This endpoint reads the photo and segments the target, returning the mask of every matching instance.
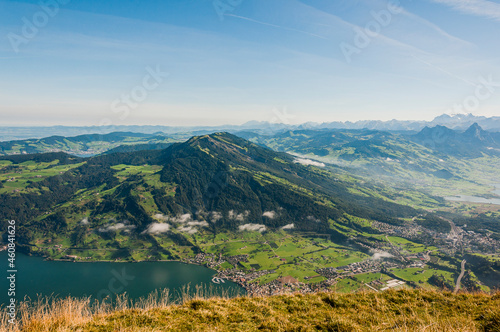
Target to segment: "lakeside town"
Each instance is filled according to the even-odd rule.
[[[212,281],[217,284],[229,280],[244,288],[249,295],[269,295],[293,292],[306,293],[330,290],[343,280],[351,280],[356,281],[355,276],[370,274],[381,274],[380,278],[363,283],[365,287],[378,291],[401,287],[419,287],[414,283],[403,279],[390,272],[394,269],[401,269],[414,268],[425,270],[431,260],[432,251],[409,252],[394,244],[389,239],[389,235],[407,239],[428,246],[433,246],[438,251],[448,255],[465,252],[488,253],[496,253],[500,248],[500,242],[488,235],[466,230],[466,227],[458,227],[450,221],[451,231],[447,234],[430,230],[415,223],[411,222],[403,226],[398,226],[372,221],[372,228],[384,235],[386,241],[373,242],[359,241],[354,237],[350,239],[351,245],[357,249],[372,254],[366,259],[341,266],[320,268],[315,270],[317,275],[304,277],[304,282],[289,275],[280,273],[277,278],[268,282],[262,282],[262,277],[271,274],[277,274],[275,270],[248,268],[248,264],[249,254],[227,256],[210,253],[199,253],[192,257],[183,257],[178,260],[183,263],[201,265],[216,271]],[[72,261],[92,261],[93,257],[85,257],[72,254],[63,255],[68,249],[59,244],[55,244],[52,249],[60,253],[61,260]],[[233,268],[222,268],[227,264]],[[382,278],[382,274],[391,278]],[[323,279],[317,283],[313,280]]]
[[[373,221],[371,226],[385,234],[390,247],[387,252],[381,249],[386,244],[374,243],[370,246],[357,241],[356,246],[361,247],[381,257],[377,259],[370,258],[360,262],[356,262],[343,266],[317,269],[318,276],[304,277],[309,280],[320,276],[327,279],[318,283],[310,283],[302,282],[290,276],[282,276],[268,283],[261,283],[257,280],[264,275],[276,273],[274,270],[247,271],[239,268],[220,270],[219,266],[225,262],[237,267],[239,262],[244,262],[248,261],[248,255],[242,255],[225,257],[212,254],[198,254],[195,258],[186,260],[187,263],[204,265],[210,268],[219,270],[215,277],[219,280],[230,280],[241,286],[251,295],[271,295],[291,292],[308,293],[328,290],[335,286],[340,280],[352,278],[357,275],[376,273],[389,275],[392,279],[387,280],[377,279],[363,285],[375,291],[383,291],[388,289],[407,286],[418,287],[416,283],[403,280],[391,273],[391,269],[420,268],[422,274],[431,260],[431,250],[413,253],[402,252],[398,247],[390,242],[387,236],[391,235],[409,239],[429,246],[433,246],[443,253],[450,255],[460,252],[491,253],[497,253],[500,248],[500,242],[489,236],[471,231],[467,231],[464,227],[458,227],[451,222],[451,231],[447,234],[430,230],[414,223],[410,223],[404,226],[396,226]],[[462,270],[463,275],[465,261],[463,261]]]

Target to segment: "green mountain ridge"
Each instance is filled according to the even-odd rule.
[[[232,219],[228,216],[230,211],[238,215],[244,214],[247,221],[275,228],[282,227],[292,223],[300,230],[329,231],[328,220],[340,218],[345,213],[395,222],[394,218],[416,214],[411,208],[398,206],[402,214],[393,213],[397,205],[376,198],[356,197],[330,175],[295,163],[292,156],[271,151],[229,134],[214,134],[195,138],[184,143],[176,144],[164,150],[121,153],[91,158],[82,165],[58,176],[27,185],[25,193],[2,199],[4,218],[11,210],[7,208],[10,200],[17,202],[24,198],[28,201],[34,200],[42,194],[49,205],[45,187],[58,196],[55,203],[63,203],[62,199],[82,199],[77,194],[80,190],[101,189],[98,200],[91,199],[81,208],[90,210],[90,219],[101,218],[108,213],[122,219],[126,219],[142,232],[152,221],[153,212],[173,216],[188,214],[197,215],[214,213],[223,216],[211,225],[214,231],[218,228],[236,230],[242,218]],[[148,180],[138,174],[131,174],[126,179],[120,176],[120,164],[141,168],[144,164],[159,170],[150,175],[157,178],[156,184],[149,184]],[[147,204],[156,205],[156,211],[146,211],[139,202],[138,186],[153,199]],[[38,211],[26,208],[26,216],[37,217],[42,225],[49,217],[42,218],[35,213],[47,213],[42,206]],[[53,154],[53,158],[63,159],[62,165],[82,159],[61,158],[62,154]],[[15,156],[3,160],[26,160],[28,156]],[[269,218],[264,216],[264,212],[272,212],[277,217]],[[40,156],[34,155],[33,160],[40,160]],[[310,223],[311,219],[322,221]]]
[[[443,203],[437,199],[417,192],[398,190],[369,182],[341,167],[333,165],[322,167],[303,165],[305,160],[286,153],[274,151],[228,133],[216,133],[194,137],[183,143],[176,143],[161,150],[144,150],[106,154],[88,158],[80,158],[61,153],[6,156],[0,158],[0,216],[3,220],[18,219],[17,240],[21,251],[54,259],[126,261],[153,260],[180,260],[216,268],[221,277],[239,281],[239,272],[249,276],[241,285],[257,293],[265,291],[255,284],[269,285],[270,293],[279,277],[288,275],[309,285],[305,287],[328,289],[334,281],[350,290],[363,286],[364,279],[383,289],[383,283],[375,284],[379,278],[386,281],[395,276],[410,281],[415,278],[425,285],[449,286],[458,273],[460,259],[435,252],[434,272],[427,272],[420,277],[408,276],[403,268],[411,265],[417,253],[436,250],[435,244],[446,245],[442,236],[435,232],[451,232],[451,227],[441,217],[410,204],[417,197],[436,208]],[[467,218],[461,225],[469,224],[471,228],[488,236],[498,234],[493,215],[484,215],[474,229],[474,218]],[[336,278],[357,270],[356,263],[363,263],[367,274],[349,282]],[[476,275],[472,274],[464,279],[471,290],[480,287]],[[380,262],[370,257],[375,252],[393,252]],[[495,264],[483,274],[494,275],[497,268]],[[484,252],[490,252],[494,243],[484,246]],[[373,269],[380,271],[381,277],[375,277]]]

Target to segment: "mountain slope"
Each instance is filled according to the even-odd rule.
[[[415,216],[417,212],[411,208],[394,204],[380,198],[352,193],[348,184],[335,178],[332,173],[298,164],[292,156],[267,149],[227,133],[219,133],[193,138],[186,142],[175,144],[163,150],[110,154],[87,159],[79,165],[56,154],[51,156],[53,160],[47,159],[49,169],[56,167],[69,167],[66,171],[53,176],[37,178],[31,170],[14,191],[6,192],[0,197],[1,217],[7,219],[13,215],[25,220],[20,231],[20,242],[29,245],[55,236],[73,238],[74,243],[97,243],[103,239],[112,247],[117,248],[108,230],[127,230],[126,238],[149,242],[151,239],[141,236],[159,222],[173,231],[165,234],[178,242],[187,233],[205,230],[214,234],[226,230],[234,231],[246,225],[262,225],[270,230],[292,225],[295,230],[330,234],[340,239],[345,238],[335,225],[345,214],[398,224],[398,218]],[[89,242],[80,236],[83,231],[88,236]],[[18,156],[22,160],[25,164],[27,156]],[[4,168],[20,167],[13,164]],[[118,247],[125,248],[123,243]]]

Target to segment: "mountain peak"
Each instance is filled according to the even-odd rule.
[[[480,126],[476,123],[474,123],[462,134],[465,138],[471,140],[471,139],[475,140],[486,141],[491,141],[491,137],[488,132],[484,131],[481,126]]]
[[[192,146],[201,143],[205,144],[209,143],[219,145],[223,144],[224,145],[240,145],[240,144],[244,145],[250,143],[245,140],[241,138],[231,134],[227,132],[216,132],[216,133],[198,136],[195,136],[189,139],[186,143]]]
[[[415,135],[416,137],[421,139],[426,138],[430,138],[434,139],[439,137],[440,138],[441,138],[445,136],[454,136],[455,132],[451,129],[445,126],[439,125],[437,125],[433,127],[425,126],[419,133]]]
[[[287,163],[291,163],[292,159],[290,156],[277,153],[268,148],[260,146],[247,140],[226,132],[218,132],[216,133],[193,137],[186,142],[177,144],[166,150],[166,154],[172,158],[184,157],[189,156],[197,158],[202,158],[203,162],[210,162],[215,161],[220,162],[226,165],[244,165],[250,168],[254,167],[258,164],[264,164],[278,166],[284,166],[275,161],[276,158],[281,159]]]
[[[482,127],[480,126],[479,125],[477,122],[473,123],[467,130],[468,131],[472,130],[476,130],[483,131]]]

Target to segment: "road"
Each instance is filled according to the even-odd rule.
[[[461,272],[457,279],[455,288],[454,293],[457,293],[460,288],[460,283],[463,276],[465,272],[465,266],[466,260],[464,259],[461,263]]]
[[[386,239],[389,243],[391,247],[397,256],[404,262],[408,262],[408,260],[402,255],[397,247],[393,245],[391,241],[389,239],[387,235],[386,234]]]

